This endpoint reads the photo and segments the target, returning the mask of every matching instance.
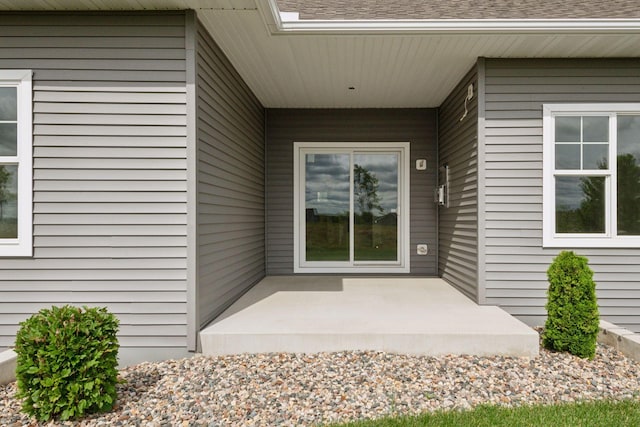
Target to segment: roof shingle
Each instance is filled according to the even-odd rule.
[[[601,19],[640,18],[640,0],[493,0],[489,1],[465,0],[427,1],[421,0],[277,0],[279,9],[284,12],[298,12],[300,20],[353,20],[434,19]]]

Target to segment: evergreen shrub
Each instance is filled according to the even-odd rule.
[[[599,315],[593,273],[588,264],[587,258],[576,254],[571,251],[562,251],[553,261],[547,272],[549,282],[548,299],[546,306],[548,316],[542,336],[543,340],[543,346],[553,351],[566,351],[582,358],[594,358],[599,324]]]
[[[81,417],[89,413],[110,411],[116,399],[118,341],[116,336],[119,322],[116,317],[104,308],[80,308],[67,305],[43,310],[21,323],[16,337],[15,350],[17,354],[17,363],[16,374],[18,390],[16,397],[23,399],[22,410],[40,421],[56,419],[64,420]]]

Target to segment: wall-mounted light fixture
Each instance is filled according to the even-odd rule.
[[[465,97],[464,104],[464,113],[460,119],[459,120],[460,122],[465,119],[468,114],[467,103],[467,102],[472,100],[474,95],[474,88],[472,83],[468,87],[467,96]]]

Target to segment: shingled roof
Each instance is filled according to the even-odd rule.
[[[281,12],[298,12],[300,20],[345,20],[428,19],[599,19],[640,18],[640,2],[636,0],[481,0],[442,0],[438,1],[410,0],[276,0]]]

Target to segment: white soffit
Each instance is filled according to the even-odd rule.
[[[265,107],[278,108],[334,108],[437,107],[479,57],[516,58],[640,57],[640,20],[527,20],[351,21],[324,21],[298,20],[295,13],[279,14],[275,0],[0,0],[0,9],[17,10],[135,10],[194,9],[205,26]]]
[[[295,14],[274,14],[273,3],[266,7],[264,0],[255,12],[229,13],[202,11],[199,15],[218,43],[266,107],[291,108],[330,108],[437,107],[475,63],[478,57],[514,58],[603,57],[640,57],[640,19],[611,22],[582,20],[574,29],[567,25],[576,21],[533,21],[529,22],[505,21],[321,21],[297,20]],[[585,30],[591,23],[600,29]],[[528,28],[520,29],[517,24],[527,24]]]

